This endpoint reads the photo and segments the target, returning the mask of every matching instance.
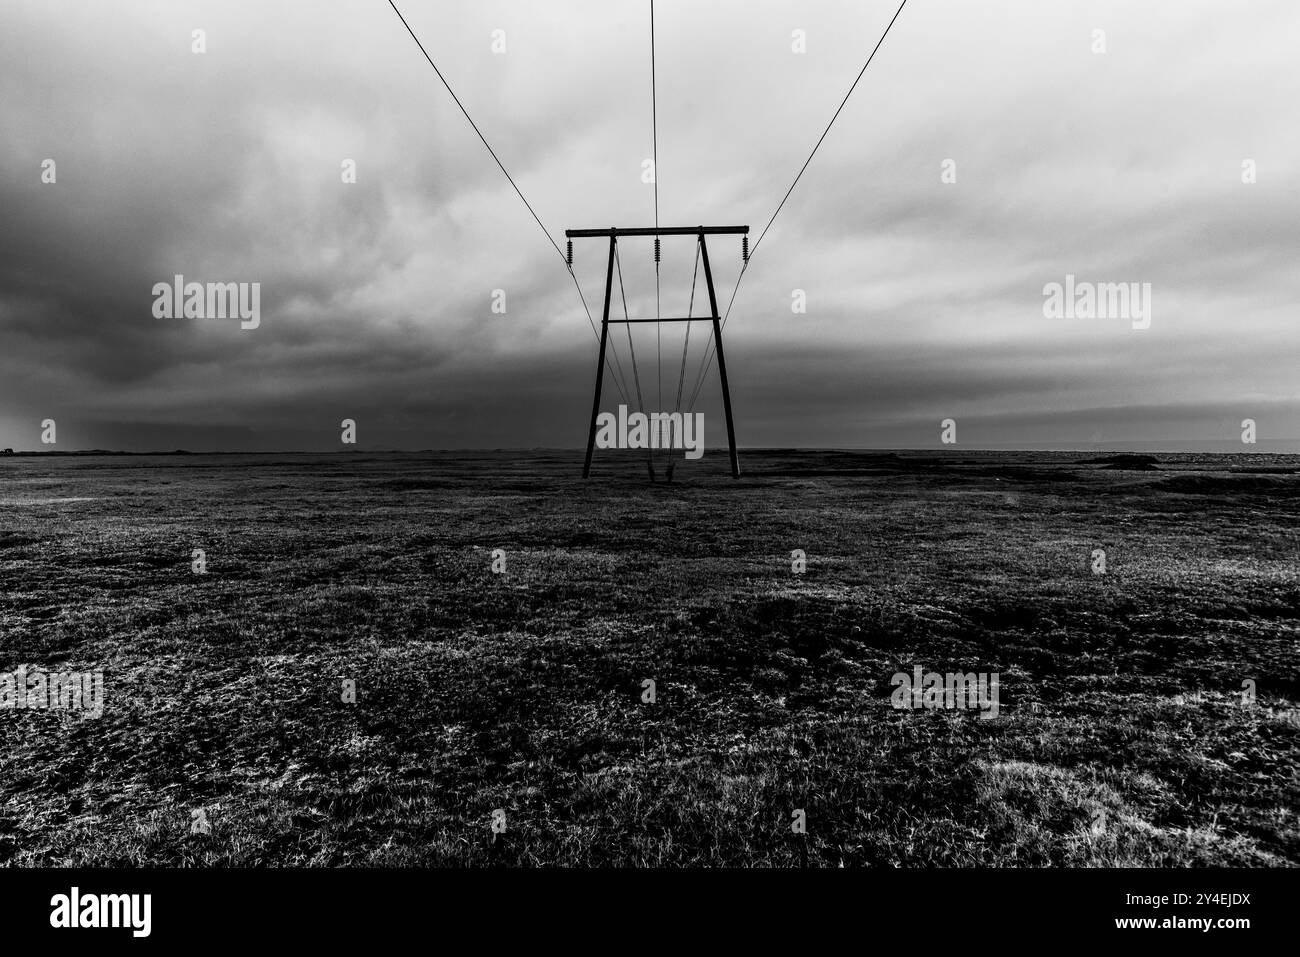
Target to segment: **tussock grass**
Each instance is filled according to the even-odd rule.
[[[1151,473],[1100,468],[1075,458],[859,456],[853,453],[748,455],[741,485],[704,466],[678,469],[678,485],[647,487],[637,462],[607,459],[600,480],[580,482],[575,456],[187,457],[167,460],[25,459],[0,465],[9,504],[0,515],[0,666],[106,672],[106,711],[98,720],[34,711],[0,711],[0,861],[10,865],[789,866],[1264,866],[1300,864],[1295,796],[1299,789],[1300,477],[1279,465],[1263,486],[1165,459]],[[999,671],[1001,715],[893,710],[890,677],[917,664],[936,671]],[[207,551],[208,575],[190,574],[191,549]],[[1090,551],[1107,550],[1108,574],[1090,574]],[[358,703],[340,701],[343,677],[357,681]],[[790,550],[807,552],[807,573],[791,573]],[[506,549],[507,573],[491,574],[494,548]],[[196,808],[204,808],[210,832],[190,833]],[[1242,681],[1256,680],[1256,702],[1242,706]],[[643,679],[656,681],[656,703],[641,702]],[[807,834],[791,832],[794,810],[807,813]],[[506,811],[506,832],[492,833],[493,810]]]

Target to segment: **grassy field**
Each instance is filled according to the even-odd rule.
[[[1081,454],[746,453],[744,479],[732,482],[718,453],[678,466],[678,483],[649,486],[637,460],[602,458],[593,481],[580,480],[580,453],[0,458],[0,667],[104,672],[104,715],[0,710],[0,862],[12,865],[723,865],[798,866],[1295,865],[1300,863],[1300,456],[1162,457],[1157,468],[1112,469]],[[1000,674],[1000,714],[988,721],[971,711],[892,708],[890,676],[916,667]],[[206,551],[206,574],[191,571],[193,549]],[[1093,573],[1093,549],[1105,549],[1106,574]],[[792,571],[792,550],[807,552],[806,572]],[[356,681],[356,703],[342,701],[343,679]],[[493,550],[504,550],[505,573],[493,573]],[[796,809],[806,814],[806,834],[791,829]]]

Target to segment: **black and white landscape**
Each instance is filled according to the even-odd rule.
[[[1294,120],[1300,9],[1288,2],[806,2],[725,0],[5,2],[0,19],[0,862],[12,867],[1294,867],[1299,864],[1300,708],[1300,140]]]

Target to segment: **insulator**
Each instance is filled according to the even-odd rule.
[[[747,235],[742,237],[742,255],[743,261],[747,263],[749,259],[749,240]]]
[[[658,263],[661,261],[661,240],[656,237],[654,247],[654,254],[655,262]]]
[[[567,263],[570,268],[573,264],[573,244],[572,240],[567,240]]]

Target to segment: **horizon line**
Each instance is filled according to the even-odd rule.
[[[1088,446],[1001,445],[984,447],[926,446],[922,447],[830,445],[818,446],[738,446],[738,451],[753,453],[776,452],[819,452],[838,451],[892,453],[961,453],[1026,452],[1152,454],[1207,454],[1222,455],[1257,454],[1300,455],[1300,440],[1293,439],[1259,440],[1258,445],[1296,444],[1297,451],[1272,451],[1255,447],[1235,451],[1186,448],[1171,449],[1150,447],[1141,442],[1129,442],[1114,446],[1105,446],[1099,443]],[[328,455],[540,452],[583,453],[584,446],[500,446],[496,447],[396,448],[387,447],[321,450],[303,449],[255,450],[239,449],[197,450],[183,449],[137,451],[99,448],[65,450],[53,449],[1,449],[0,457],[22,457],[71,455],[128,456],[228,455]],[[606,450],[616,453],[641,453],[643,449]],[[726,452],[726,446],[717,446],[712,451]],[[1219,440],[1204,440],[1206,444],[1221,444]],[[661,452],[674,450],[655,449]]]

